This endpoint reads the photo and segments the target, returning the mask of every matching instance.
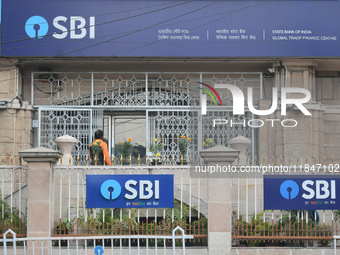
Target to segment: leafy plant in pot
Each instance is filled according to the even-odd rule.
[[[119,155],[122,159],[123,160],[122,164],[124,165],[129,164],[129,158],[132,152],[132,140],[133,139],[129,138],[123,142],[121,142],[119,146],[117,146],[119,149]]]
[[[178,147],[180,151],[181,155],[181,162],[180,162],[182,165],[182,161],[183,159],[183,164],[186,164],[187,158],[187,153],[190,143],[191,139],[190,137],[186,138],[185,136],[180,136],[180,138],[178,142]]]
[[[96,165],[98,162],[98,164],[102,164],[103,160],[103,150],[101,146],[102,142],[101,140],[97,139],[90,145],[90,150],[92,158],[92,165]]]
[[[202,145],[203,145],[204,149],[207,149],[215,146],[215,144],[212,138],[209,138],[205,140]]]
[[[160,141],[157,140],[159,139],[154,139],[153,142],[150,143],[149,148],[149,152],[151,152],[153,157],[151,164],[153,165],[157,164],[155,162],[157,161],[157,163],[159,162],[159,158],[164,149],[165,144]]]

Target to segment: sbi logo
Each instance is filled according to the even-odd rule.
[[[304,180],[301,185],[302,193],[302,198],[307,199],[326,199],[330,197],[334,200],[336,197],[336,189],[335,180],[328,181],[324,180]],[[292,199],[296,198],[299,194],[300,190],[299,185],[295,181],[291,180],[286,180],[281,184],[280,189],[280,194],[286,199]]]
[[[90,16],[87,23],[86,19],[80,16],[72,16],[68,19],[67,17],[63,16],[58,16],[54,18],[52,23],[53,27],[59,31],[53,33],[52,36],[57,39],[63,39],[69,36],[70,39],[80,39],[85,38],[87,34],[91,40],[95,38],[95,16]],[[40,39],[47,35],[49,29],[49,25],[48,21],[44,18],[40,16],[32,16],[26,21],[25,28],[26,34],[30,37],[36,39]]]
[[[299,192],[299,188],[298,184],[294,181],[290,180],[287,180],[283,182],[280,187],[280,192],[282,196],[286,199],[293,199],[297,196]]]
[[[29,18],[26,23],[25,26],[25,30],[27,34],[29,37],[38,39],[42,38],[47,34],[49,26],[48,27],[48,22],[43,17],[39,16],[34,16],[30,18]]]
[[[153,184],[150,180],[139,180],[139,182],[133,180],[129,180],[125,182],[124,187],[126,191],[124,195],[125,199],[131,200],[136,199],[138,195],[140,199],[149,199],[154,196],[155,199],[159,199],[159,180],[155,180]],[[100,188],[100,192],[103,198],[107,200],[115,200],[120,196],[122,192],[122,188],[119,182],[115,180],[109,179],[102,183]],[[137,191],[137,184],[139,184],[139,188]]]

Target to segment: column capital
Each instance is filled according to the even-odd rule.
[[[238,156],[240,151],[230,148],[223,146],[219,145],[217,146],[200,151],[201,156],[208,165],[213,165],[217,163],[233,163]]]
[[[61,157],[61,153],[57,151],[42,147],[38,147],[38,148],[29,149],[27,150],[19,151],[19,157],[23,158],[24,161],[29,162],[49,162],[53,163],[57,162],[60,157]]]

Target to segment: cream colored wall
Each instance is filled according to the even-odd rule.
[[[0,100],[10,100],[14,98],[17,94],[21,93],[21,86],[19,87],[17,82],[18,80],[18,76],[20,80],[21,75],[18,71],[18,69],[15,65],[16,60],[15,59],[11,60],[7,59],[1,59],[0,70]]]
[[[24,105],[21,107],[12,107],[4,109],[0,109],[0,151],[1,159],[4,155],[5,159],[5,163],[8,165],[11,164],[11,158],[13,154],[14,160],[14,164],[19,164],[18,157],[18,153],[20,150],[27,149],[31,147],[32,115],[32,107],[28,105]]]
[[[324,155],[328,155],[328,159],[327,163],[331,163],[332,161],[331,157],[332,159],[334,156],[334,163],[339,163],[340,161],[340,109],[337,107],[327,107],[324,114]]]
[[[270,118],[283,120],[284,119],[294,119],[298,121],[298,125],[293,128],[282,128],[281,124],[274,127],[265,127],[260,129],[259,142],[260,140],[260,158],[270,158],[274,157],[276,165],[282,161],[286,164],[306,163],[311,164],[315,162],[320,163],[324,162],[329,163],[333,160],[334,163],[339,163],[340,157],[339,143],[340,139],[340,120],[339,116],[340,110],[339,84],[335,77],[323,80],[317,76],[319,64],[315,61],[307,60],[286,60],[285,64],[288,70],[286,78],[282,75],[281,80],[281,86],[294,87],[303,87],[311,92],[312,97],[309,103],[304,105],[311,112],[312,116],[306,116],[297,109],[289,109],[286,116],[282,116],[279,108]],[[268,109],[271,105],[271,100],[262,100],[260,104],[260,109]],[[321,68],[323,76],[332,77],[336,72],[324,72],[325,65],[324,62]],[[266,116],[261,119],[267,119],[270,117]]]
[[[11,156],[13,155],[13,164],[19,164],[18,157],[18,151],[29,148],[31,147],[32,117],[32,106],[30,106],[28,102],[21,102],[17,99],[14,99],[18,96],[20,98],[22,94],[22,76],[17,67],[13,64],[16,60],[1,59],[0,78],[0,101],[4,101],[7,102],[6,107],[0,109],[0,157],[5,159],[5,164],[11,164]]]

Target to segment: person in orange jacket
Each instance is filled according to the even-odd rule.
[[[106,165],[111,165],[110,156],[109,157],[107,142],[105,142],[105,140],[103,136],[103,131],[101,130],[97,130],[95,133],[95,139],[93,143],[89,145],[90,157],[92,160],[93,165],[95,160],[93,157],[94,154],[96,154],[95,151],[99,151],[97,161],[97,165],[103,165],[104,163],[104,155],[105,157],[105,161]],[[96,145],[96,149],[95,147]]]

